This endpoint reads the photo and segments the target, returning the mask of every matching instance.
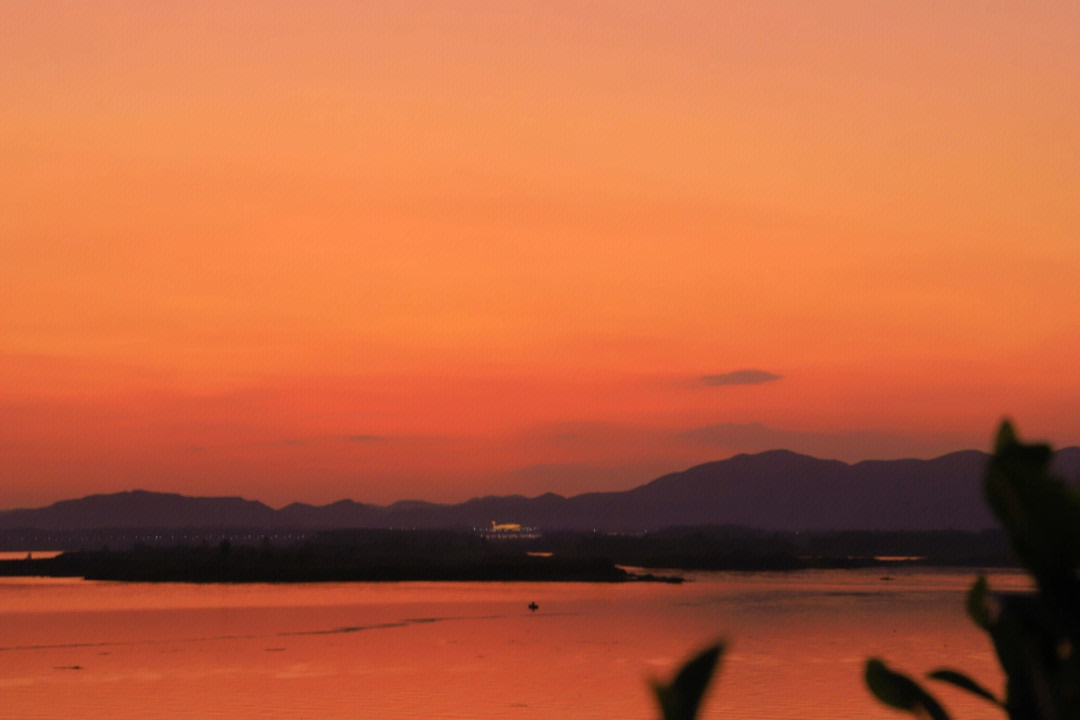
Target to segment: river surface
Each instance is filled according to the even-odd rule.
[[[727,639],[730,648],[704,706],[706,718],[904,718],[874,701],[862,684],[864,659],[877,654],[899,669],[920,674],[941,666],[959,667],[997,691],[1003,680],[987,638],[964,616],[963,601],[977,570],[879,569],[782,573],[692,573],[686,584],[484,583],[358,583],[279,585],[209,585],[90,582],[74,580],[0,578],[0,713],[6,718],[435,718],[656,718],[649,679],[669,677],[681,661],[712,640]],[[928,681],[955,718],[1002,718],[991,705]],[[990,573],[994,589],[1028,587],[1022,574]]]

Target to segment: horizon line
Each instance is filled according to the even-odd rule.
[[[596,494],[614,494],[631,491],[661,479],[688,472],[694,469],[747,457],[757,457],[776,454],[790,455],[825,463],[838,463],[847,467],[871,463],[932,462],[956,455],[971,453],[989,456],[987,451],[970,448],[952,451],[928,458],[908,457],[888,459],[866,459],[850,462],[834,458],[824,458],[783,448],[775,448],[758,452],[741,452],[728,457],[696,464],[681,469],[663,473],[641,484],[621,490],[597,490],[567,495],[549,491],[533,495],[517,493],[475,495],[463,500],[454,502],[442,502],[412,498],[404,498],[385,504],[370,503],[346,497],[320,504],[295,500],[276,507],[261,500],[240,495],[191,495],[169,490],[150,490],[140,487],[110,492],[92,493],[78,497],[66,498],[36,507],[19,507],[0,509],[0,514],[45,509],[61,503],[131,494],[165,495],[191,499],[236,500],[260,504],[276,512],[295,505],[322,508],[345,502],[377,508],[388,509],[400,504],[421,503],[428,505],[450,507],[463,505],[473,501],[496,498],[521,498],[529,500],[552,495],[560,498],[567,499]],[[1070,445],[1052,450],[1056,453],[1068,450],[1080,450],[1080,445]]]

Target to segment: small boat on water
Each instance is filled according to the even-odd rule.
[[[534,612],[538,609],[538,605],[534,602],[531,602],[528,606],[529,610]]]

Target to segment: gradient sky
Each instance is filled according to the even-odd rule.
[[[685,2],[121,2],[3,2],[0,18],[0,509],[92,493],[137,488],[250,497],[270,502],[458,500],[477,494],[623,488],[699,462],[777,446],[847,460],[940,454],[965,447],[985,448],[1000,417],[1013,416],[1022,435],[1069,446],[1080,436],[1080,4],[1056,2],[689,1]]]

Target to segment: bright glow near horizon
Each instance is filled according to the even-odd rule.
[[[632,486],[663,472],[741,452],[780,447],[845,459],[931,455],[967,447],[986,448],[998,419],[1010,414],[1024,436],[1079,444],[1080,297],[1080,7],[1056,2],[762,2],[364,3],[5,3],[0,8],[0,507],[40,504],[75,495],[134,488],[288,501],[458,499],[485,493],[576,492]]]

